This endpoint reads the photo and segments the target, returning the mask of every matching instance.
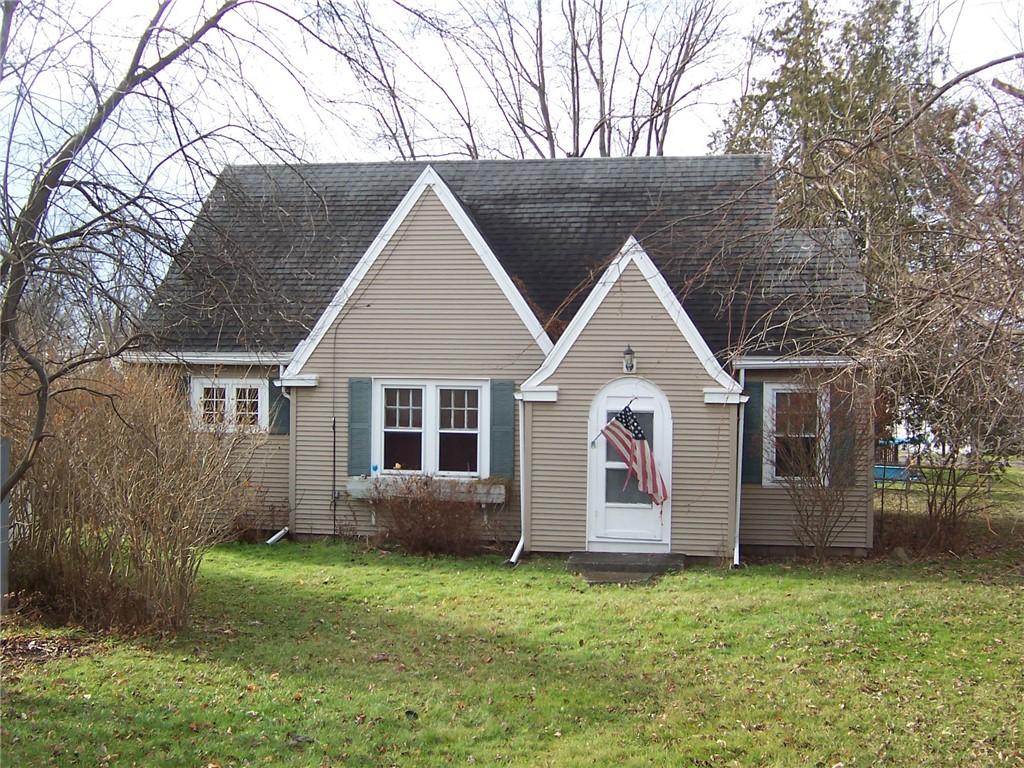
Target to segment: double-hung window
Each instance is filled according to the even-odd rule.
[[[258,379],[232,379],[212,377],[193,377],[191,384],[191,405],[198,427],[212,429],[222,429],[266,430],[269,426],[269,390],[267,381]]]
[[[827,480],[829,425],[829,403],[827,390],[815,391],[794,383],[764,384],[764,476],[767,483],[782,483],[793,479],[808,478],[817,475]]]
[[[489,405],[487,383],[482,381],[430,381],[376,380],[374,389],[373,464],[375,471],[387,473],[405,472],[474,477],[486,477],[488,473],[488,447],[486,438]]]
[[[423,401],[424,389],[420,387],[384,387],[383,466],[391,470],[421,471],[423,467]]]

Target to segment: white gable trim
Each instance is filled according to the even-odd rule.
[[[725,402],[724,394],[741,394],[742,388],[721,366],[661,273],[641,245],[631,236],[598,281],[587,298],[542,364],[520,387],[525,396],[531,391],[537,390],[555,372],[613,287],[631,263],[636,265],[696,355],[708,374],[721,388],[710,402]]]
[[[546,355],[552,350],[553,344],[538,319],[458,200],[432,167],[427,166],[396,208],[333,298],[307,337],[296,346],[284,378],[297,377],[311,355],[340,314],[345,305],[425,191],[431,188],[475,251],[542,351]]]

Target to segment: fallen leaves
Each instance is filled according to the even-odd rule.
[[[43,663],[62,658],[73,658],[94,652],[95,648],[90,638],[56,637],[40,635],[26,634],[24,635],[10,635],[0,637],[0,657],[6,665],[15,666],[28,663]]]

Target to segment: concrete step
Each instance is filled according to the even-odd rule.
[[[651,554],[645,553],[617,553],[575,552],[570,554],[566,564],[569,571],[580,574],[589,584],[614,583],[645,583],[650,581],[656,576],[672,571],[681,570],[684,566],[684,555],[674,553]]]
[[[684,567],[685,559],[684,555],[677,553],[612,553],[590,552],[572,552],[567,561],[567,567],[570,571],[578,573],[589,572],[644,573],[652,575],[680,570]]]

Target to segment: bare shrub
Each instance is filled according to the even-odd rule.
[[[799,379],[795,390],[780,398],[773,414],[775,426],[775,480],[784,488],[794,507],[794,532],[800,544],[811,549],[818,562],[824,562],[838,538],[864,510],[854,507],[861,501],[856,497],[865,490],[860,484],[873,443],[870,390],[849,374],[831,377],[807,374]]]
[[[378,529],[383,540],[396,543],[400,548],[411,553],[465,555],[480,552],[484,530],[483,514],[477,501],[471,499],[465,485],[457,481],[424,475],[406,475],[396,477],[376,478],[371,485],[369,500],[376,514]]]
[[[49,423],[51,438],[44,442],[36,461],[12,494],[11,516],[18,532],[12,543],[11,586],[60,618],[91,626],[177,630],[186,623],[202,556],[231,531],[235,518],[255,502],[245,475],[246,462],[259,438],[249,434],[197,430],[180,391],[180,381],[169,374],[133,366],[120,373],[104,363],[65,381],[63,391],[52,394],[54,406]],[[5,378],[5,428],[16,444],[31,439],[32,399],[9,376]]]
[[[925,550],[960,551],[966,545],[966,523],[991,507],[991,490],[993,484],[1005,470],[1008,461],[1004,458],[985,455],[977,451],[964,451],[953,445],[944,452],[933,450],[920,450],[915,457],[915,465],[920,469],[918,486],[923,490],[926,517],[921,526],[919,548]]]
[[[289,510],[285,505],[267,503],[267,489],[261,485],[251,484],[249,488],[251,504],[234,518],[232,530],[229,535],[232,540],[244,543],[259,543],[265,540],[268,533],[273,533],[288,525]]]

